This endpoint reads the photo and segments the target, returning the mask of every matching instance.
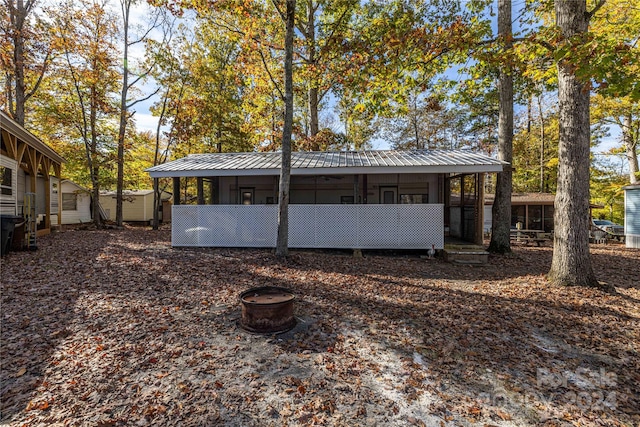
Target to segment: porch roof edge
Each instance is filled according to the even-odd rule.
[[[468,173],[501,172],[508,163],[479,153],[448,150],[422,150],[406,151],[384,150],[354,152],[298,152],[292,153],[291,175],[372,174],[423,173]],[[146,169],[152,178],[171,177],[245,176],[271,176],[280,174],[280,152],[263,153],[216,153],[192,155]]]

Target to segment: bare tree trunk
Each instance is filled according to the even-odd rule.
[[[128,80],[129,75],[128,60],[128,49],[129,45],[128,40],[129,18],[129,13],[132,0],[121,0],[121,4],[123,21],[123,46],[123,67],[122,86],[120,104],[120,117],[117,150],[117,178],[116,201],[116,223],[119,227],[123,225],[123,198],[124,176],[124,143],[128,118],[127,96],[129,83]]]
[[[538,98],[538,106],[540,118],[540,191],[542,194],[545,190],[545,182],[544,163],[545,141],[545,126],[543,112],[542,107],[541,94]]]
[[[9,112],[13,115],[13,119],[20,124],[24,126],[25,116],[25,103],[34,94],[42,79],[42,74],[44,74],[49,56],[48,53],[42,65],[41,76],[36,82],[31,92],[27,93],[25,73],[25,34],[29,34],[29,29],[25,28],[27,17],[31,12],[38,0],[20,0],[14,1],[5,1],[9,14],[8,18],[10,22],[9,30],[11,39],[13,44],[13,76],[7,75],[7,86],[12,79],[14,84],[13,91],[9,85],[7,99]]]
[[[590,92],[587,86],[577,78],[573,65],[562,60],[558,65],[559,137],[559,162],[554,217],[554,248],[551,268],[547,277],[552,283],[560,285],[598,286],[592,266],[589,250],[588,232],[589,228],[590,119]],[[586,8],[586,0],[563,0],[555,2],[556,21],[565,40],[588,32],[588,16]]]
[[[316,8],[313,3],[313,0],[307,0],[307,26],[305,35],[308,49],[308,65],[315,67],[316,63],[316,43],[315,20],[315,16]],[[319,131],[318,106],[319,104],[319,90],[317,81],[312,77],[309,84],[308,95],[309,126],[310,136],[313,137],[317,135]],[[311,148],[315,150],[320,149],[316,144]]]
[[[509,63],[503,63],[500,68],[499,81],[499,113],[498,146],[498,158],[509,163],[506,169],[497,174],[496,190],[492,213],[492,230],[489,251],[495,253],[506,253],[511,252],[510,239],[511,210],[512,174],[513,116],[513,85],[512,68]],[[504,51],[512,48],[511,0],[498,0],[498,29],[499,37],[502,41]]]
[[[291,142],[293,122],[293,50],[295,15],[295,0],[286,0],[286,25],[285,48],[285,113],[282,144],[282,161],[279,186],[279,200],[278,231],[276,251],[276,256],[280,257],[284,257],[288,256],[288,214],[291,161]]]
[[[628,112],[623,119],[622,134],[625,151],[629,167],[630,179],[630,184],[637,184],[639,180],[638,174],[639,170],[637,150],[638,139],[640,135],[637,134],[640,130],[636,129],[636,134],[634,138],[634,132],[632,126],[632,113]]]

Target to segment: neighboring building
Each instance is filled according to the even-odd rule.
[[[633,248],[640,248],[640,185],[636,184],[623,187],[625,194],[625,221],[624,226],[626,247]]]
[[[511,228],[515,229],[518,222],[522,223],[522,229],[535,230],[539,230],[548,233],[552,232],[554,227],[553,223],[555,194],[547,193],[513,193],[511,200],[512,209],[511,218]],[[490,233],[492,226],[492,209],[494,198],[494,194],[487,194],[485,198],[484,229],[484,233]]]
[[[60,181],[61,171],[61,166],[64,161],[62,157],[6,114],[0,110],[0,128],[1,132],[0,159],[0,214],[22,216],[27,220],[27,225],[23,229],[25,233],[29,233],[30,238],[50,233],[53,215],[60,213],[51,210],[52,201],[50,188],[55,177]],[[60,219],[56,216],[56,222],[60,225]]]
[[[427,150],[399,151],[378,151],[318,152],[292,152],[289,219],[289,246],[314,248],[411,249],[443,248],[445,236],[482,244],[482,229],[484,176],[488,172],[501,172],[506,163],[487,156],[467,151],[431,151]],[[173,177],[173,194],[180,194],[180,178],[197,177],[198,205],[181,205],[175,199],[172,214],[172,245],[177,246],[208,246],[275,247],[277,233],[278,195],[281,153],[218,153],[193,155],[148,169],[152,178]]]
[[[89,190],[69,180],[63,180],[59,185],[57,180],[52,180],[52,192],[51,199],[52,211],[58,212],[58,203],[61,203],[61,224],[65,225],[72,224],[79,224],[92,222],[91,205],[91,195]],[[57,213],[52,215],[52,221],[57,222]]]
[[[153,190],[125,190],[123,193],[123,221],[128,222],[149,222],[153,220],[154,205],[153,204],[154,197]],[[100,203],[109,221],[116,221],[116,191],[100,192]],[[161,200],[164,202],[169,200],[171,196],[168,192],[161,192]],[[162,206],[159,212],[160,221],[162,219]]]
[[[513,193],[511,200],[512,209],[511,218],[511,228],[516,229],[519,222],[522,224],[522,229],[529,230],[539,230],[546,233],[553,233],[554,225],[554,210],[555,194],[549,193]],[[484,217],[484,233],[490,233],[492,225],[492,208],[495,194],[487,194],[485,198]],[[589,215],[591,224],[591,211],[594,209],[602,209],[601,205],[590,204],[590,210]]]

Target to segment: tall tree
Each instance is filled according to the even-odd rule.
[[[306,113],[308,117],[308,126],[305,133],[309,140],[307,144],[311,150],[317,150],[321,147],[315,143],[315,137],[320,131],[319,111],[322,100],[334,86],[334,76],[337,69],[342,67],[343,57],[340,53],[341,46],[345,39],[353,13],[360,4],[357,0],[330,1],[322,0],[306,0],[298,4],[303,6],[296,16],[296,25],[301,41],[296,53],[303,66],[297,74],[306,86]]]
[[[512,45],[512,15],[511,0],[498,0],[498,34],[504,53],[499,73],[499,100],[498,145],[498,158],[510,164],[503,171],[497,174],[495,198],[492,210],[492,230],[489,251],[496,253],[507,253],[511,251],[510,242],[511,210],[512,176],[511,164],[513,160],[513,88],[512,63],[510,56]]]
[[[149,65],[147,69],[137,71],[132,81],[129,80],[131,73],[131,68],[129,59],[129,49],[133,46],[139,44],[144,43],[152,31],[159,27],[162,15],[160,9],[156,9],[151,12],[151,21],[148,27],[143,30],[141,34],[137,34],[134,39],[130,39],[130,19],[131,7],[136,4],[137,0],[120,0],[122,19],[123,46],[122,53],[123,57],[122,82],[120,98],[120,108],[119,127],[117,143],[117,174],[116,197],[116,221],[117,225],[121,226],[123,222],[123,200],[125,145],[125,138],[127,131],[127,126],[130,116],[130,110],[134,105],[147,99],[157,93],[159,89],[144,97],[133,100],[129,100],[129,95],[132,88],[139,82],[147,77],[155,64]],[[163,33],[166,39],[167,32]]]
[[[5,79],[3,102],[14,119],[24,126],[25,118],[25,104],[36,92],[48,67],[51,57],[51,45],[44,39],[48,32],[43,23],[33,16],[34,12],[38,5],[38,0],[4,0],[0,7],[0,12],[3,16],[1,24],[2,38],[0,42],[0,59]],[[6,48],[10,52],[3,52]]]
[[[115,42],[117,31],[115,17],[106,10],[106,0],[101,3],[89,1],[70,1],[62,5],[55,18],[57,31],[56,35],[64,52],[59,65],[59,79],[56,85],[55,102],[48,108],[48,113],[56,116],[59,122],[74,130],[84,146],[84,151],[92,189],[92,213],[95,226],[101,226],[99,203],[101,183],[102,166],[110,164],[108,155],[113,149],[109,144],[113,139],[113,129],[109,128],[116,111],[113,101],[117,89],[115,85],[118,75],[115,67],[118,52]]]
[[[282,15],[286,24],[284,73],[285,89],[284,95],[285,107],[285,115],[282,140],[282,154],[278,202],[279,206],[278,223],[278,231],[276,249],[276,256],[280,257],[284,257],[288,256],[288,236],[289,228],[288,224],[289,214],[289,195],[291,160],[291,143],[293,120],[293,108],[294,104],[293,95],[293,56],[296,0],[286,0],[286,10]]]
[[[556,21],[560,32],[560,49],[567,55],[558,61],[559,141],[559,157],[558,180],[554,214],[554,248],[551,267],[547,277],[553,283],[563,285],[597,286],[598,282],[593,271],[589,250],[589,183],[590,145],[589,82],[579,78],[576,74],[576,66],[568,59],[572,51],[580,48],[588,34],[589,19],[592,13],[587,11],[586,0],[555,0]],[[603,4],[605,0],[601,0],[596,9]]]
[[[640,182],[640,172],[638,160],[638,152],[640,149],[640,102],[631,98],[630,96],[620,97],[612,97],[597,95],[593,99],[593,119],[607,125],[613,125],[619,127],[621,134],[621,141],[627,162],[629,174],[629,183],[634,184]]]

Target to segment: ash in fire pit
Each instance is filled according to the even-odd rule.
[[[249,289],[240,295],[242,310],[241,326],[245,329],[251,332],[262,333],[280,333],[285,332],[293,328],[296,324],[296,320],[294,316],[294,304],[295,297],[291,291],[285,288],[268,286]]]

